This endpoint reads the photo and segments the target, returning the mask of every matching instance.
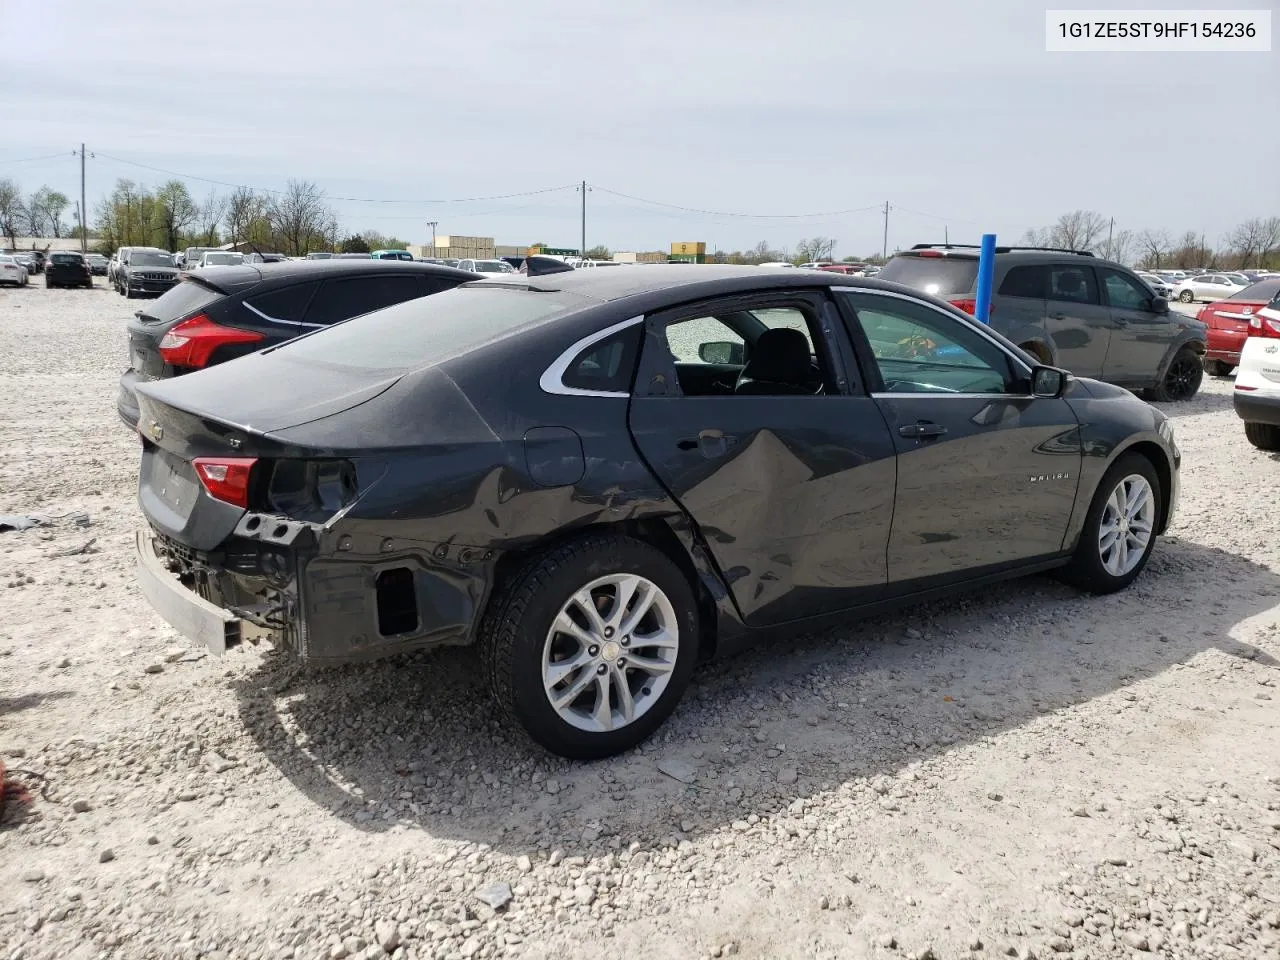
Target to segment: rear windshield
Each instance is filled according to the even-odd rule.
[[[581,298],[562,292],[534,292],[476,283],[390,306],[302,337],[275,348],[283,358],[332,366],[341,369],[371,371],[392,375],[437,364],[550,319],[585,303]]]
[[[1258,281],[1248,286],[1227,298],[1231,300],[1262,301],[1269,301],[1280,294],[1280,277]]]
[[[243,263],[244,259],[244,255],[237,253],[208,253],[204,255],[203,262],[207,265],[237,265]]]
[[[54,253],[51,257],[53,263],[58,264],[77,264],[83,262],[81,255],[77,254],[59,253]]]
[[[977,276],[977,260],[968,258],[941,257],[898,256],[890,260],[877,275],[877,279],[897,282],[936,296],[943,296],[970,292],[974,287]]]
[[[166,292],[142,310],[142,319],[154,322],[167,322],[179,319],[202,309],[224,295],[197,282],[190,280],[184,280]]]

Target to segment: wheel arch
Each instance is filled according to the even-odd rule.
[[[699,630],[699,660],[711,659],[715,654],[719,643],[723,604],[729,603],[728,594],[717,574],[708,569],[701,570],[691,551],[691,546],[677,529],[682,524],[677,517],[648,516],[617,521],[595,523],[562,530],[515,550],[503,551],[495,561],[489,595],[485,601],[486,611],[493,597],[507,580],[520,574],[521,570],[542,553],[571,541],[605,533],[619,534],[643,542],[661,552],[680,570],[693,590],[697,603]]]
[[[1148,439],[1141,439],[1117,450],[1107,466],[1107,470],[1122,457],[1130,453],[1135,453],[1147,459],[1152,465],[1160,484],[1160,511],[1157,524],[1157,533],[1162,534],[1166,531],[1170,518],[1170,503],[1173,487],[1173,467],[1166,453],[1159,443]]]

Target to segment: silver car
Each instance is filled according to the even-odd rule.
[[[1137,273],[1138,277],[1144,281],[1152,290],[1156,295],[1170,300],[1172,296],[1172,288],[1168,282],[1163,277],[1150,273]]]
[[[1173,289],[1174,296],[1183,303],[1191,303],[1197,301],[1209,302],[1225,299],[1245,288],[1246,284],[1225,274],[1217,273],[1213,274],[1202,274],[1185,279],[1175,285]]]

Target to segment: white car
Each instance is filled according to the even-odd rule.
[[[0,284],[11,284],[19,287],[28,285],[29,280],[29,274],[25,265],[11,256],[0,254]]]
[[[246,257],[242,253],[226,251],[206,251],[201,254],[196,266],[202,269],[213,267],[236,266],[244,263]]]
[[[1148,284],[1156,295],[1171,300],[1172,288],[1163,277],[1150,273],[1138,273],[1139,278]]]
[[[1209,302],[1225,299],[1244,289],[1247,285],[1224,274],[1216,273],[1214,274],[1203,274],[1187,278],[1175,284],[1172,291],[1174,296],[1183,303],[1191,303],[1197,301]]]
[[[1249,335],[1242,348],[1233,394],[1235,412],[1244,421],[1246,438],[1257,448],[1268,451],[1280,451],[1280,293],[1270,303],[1252,316],[1249,325]]]
[[[503,260],[493,259],[476,259],[466,258],[458,261],[458,269],[481,274],[512,274],[516,273],[515,267]]]
[[[759,264],[760,267],[777,268],[790,268],[794,269],[795,265],[793,263],[780,261],[775,261],[771,262],[766,262]]]

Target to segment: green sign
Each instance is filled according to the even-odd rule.
[[[576,249],[543,247],[539,248],[541,255],[558,256],[577,256],[580,252]]]

